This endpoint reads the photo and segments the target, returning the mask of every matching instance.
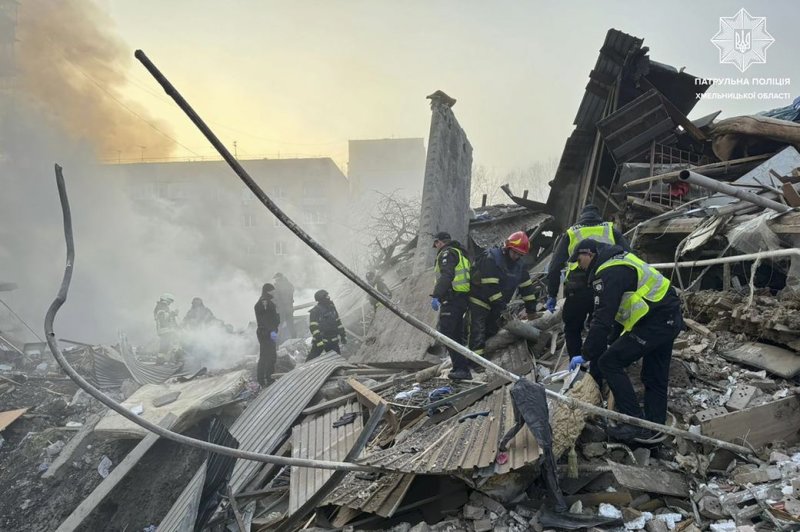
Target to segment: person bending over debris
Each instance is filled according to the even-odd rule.
[[[439,232],[434,237],[433,247],[437,248],[437,254],[434,271],[438,275],[431,297],[431,305],[434,311],[439,311],[438,331],[458,343],[464,344],[464,317],[469,305],[468,298],[470,287],[470,270],[471,264],[463,247],[458,241],[452,240],[450,234],[445,232]],[[469,362],[465,357],[452,349],[448,349],[453,368],[448,377],[454,380],[471,378]]]
[[[212,312],[204,304],[201,298],[195,296],[191,303],[191,307],[187,312],[182,323],[182,327],[186,329],[198,329],[207,326],[216,321],[216,319]]]
[[[580,355],[581,351],[583,328],[593,309],[593,292],[587,281],[586,273],[579,269],[577,263],[567,261],[580,241],[591,238],[596,241],[612,245],[618,245],[625,251],[631,251],[628,241],[614,226],[612,222],[604,222],[597,207],[590,204],[585,206],[579,216],[577,223],[569,228],[560,239],[548,268],[547,279],[548,298],[545,306],[550,312],[554,312],[561,279],[562,269],[566,266],[566,274],[564,282],[564,293],[566,298],[563,309],[562,316],[567,353],[572,357]]]
[[[306,360],[312,360],[324,352],[333,351],[341,354],[339,339],[342,345],[346,344],[346,332],[340,320],[338,312],[327,291],[319,290],[313,295],[318,304],[312,308],[309,314],[309,324],[312,335],[312,348]]]
[[[273,300],[274,285],[267,283],[262,286],[262,293],[254,308],[257,325],[256,332],[260,347],[260,354],[257,369],[257,380],[262,387],[267,386],[273,382],[272,376],[277,358],[276,341],[278,337],[277,331],[280,323],[280,318]]]
[[[154,311],[154,317],[156,325],[156,331],[160,341],[159,348],[159,361],[163,362],[163,358],[170,355],[177,344],[178,340],[177,331],[178,327],[177,320],[178,311],[170,309],[170,305],[174,302],[174,296],[168,293],[164,293],[157,302]]]
[[[578,243],[570,259],[586,271],[595,296],[592,322],[580,355],[571,358],[570,369],[590,361],[590,372],[600,385],[604,377],[613,393],[618,412],[662,424],[666,421],[669,369],[674,341],[683,327],[680,300],[670,282],[661,273],[632,253],[626,252],[619,246],[600,243],[590,238]],[[643,413],[625,369],[631,364],[642,358],[641,378],[645,388]],[[617,426],[609,435],[619,440],[651,438],[650,431],[629,425]],[[607,341],[615,320],[623,327],[622,335],[607,347]]]
[[[365,275],[368,284],[387,298],[391,299],[392,295],[391,291],[382,278],[373,271],[368,271]],[[375,308],[380,304],[378,300],[374,298],[370,298],[372,306]]]
[[[514,294],[518,289],[530,320],[534,316],[536,299],[530,275],[521,258],[529,252],[530,246],[528,237],[522,230],[509,235],[502,248],[496,247],[490,248],[480,257],[471,273],[471,283],[469,301],[469,345],[470,349],[479,355],[483,354],[486,339],[499,331],[501,315]]]

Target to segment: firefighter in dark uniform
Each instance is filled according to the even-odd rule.
[[[487,250],[478,260],[471,273],[471,283],[469,299],[469,348],[477,354],[483,355],[486,339],[496,334],[500,327],[501,315],[517,290],[523,301],[530,320],[535,312],[536,299],[530,275],[521,258],[529,252],[530,246],[529,240],[525,232],[519,231],[509,235],[502,248],[494,247]]]
[[[275,287],[270,283],[265,283],[262,288],[262,293],[254,308],[256,317],[257,329],[257,336],[260,346],[260,352],[257,370],[257,381],[263,386],[267,386],[273,382],[272,377],[275,367],[277,356],[276,341],[278,337],[277,333],[280,322],[280,318],[273,300]]]
[[[324,352],[333,351],[341,353],[339,341],[342,345],[346,344],[346,333],[339,317],[338,312],[327,291],[319,290],[313,295],[318,304],[312,308],[309,314],[309,326],[312,336],[312,348],[306,360],[312,360]]]
[[[662,424],[666,421],[669,369],[674,341],[683,327],[680,300],[670,282],[657,270],[632,253],[626,252],[619,246],[612,246],[589,239],[579,243],[570,259],[589,274],[589,280],[595,295],[592,322],[580,355],[571,359],[570,368],[590,361],[590,372],[600,384],[604,378],[613,392],[618,412]],[[644,411],[640,406],[626,371],[627,366],[642,358],[641,378],[644,385]],[[650,431],[629,425],[621,425],[608,435],[620,440],[651,437]],[[608,347],[607,342],[615,321],[622,327],[622,334]]]
[[[571,357],[579,355],[581,351],[583,329],[587,319],[592,314],[594,294],[588,283],[587,274],[578,268],[576,263],[568,261],[580,241],[590,239],[611,245],[618,245],[625,251],[631,251],[627,239],[614,226],[612,222],[604,222],[597,207],[590,204],[584,207],[576,224],[570,227],[561,238],[553,254],[547,273],[547,282],[548,298],[545,306],[550,312],[554,312],[563,269],[566,267],[564,286],[565,301],[562,314],[567,354]]]
[[[458,241],[452,240],[450,234],[446,232],[439,232],[434,237],[433,247],[437,249],[437,255],[434,268],[437,278],[431,297],[431,308],[439,313],[438,331],[460,344],[464,344],[464,317],[468,308],[468,295],[470,287],[470,270],[471,264],[463,247]],[[468,359],[452,349],[448,349],[453,369],[448,375],[451,380],[472,379]]]

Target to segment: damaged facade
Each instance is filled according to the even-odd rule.
[[[650,59],[641,39],[610,29],[601,50],[545,204],[506,191],[514,205],[481,206],[471,218],[468,207],[472,148],[452,109],[456,101],[439,90],[431,96],[432,119],[418,240],[398,253],[389,273],[398,283],[393,302],[432,327],[437,321],[427,302],[433,282],[431,234],[447,229],[475,255],[522,229],[532,240],[528,263],[544,301],[543,277],[558,235],[574,221],[582,206],[591,202],[628,234],[634,250],[669,277],[680,293],[688,328],[676,339],[670,371],[669,426],[747,447],[751,454],[736,454],[670,435],[638,446],[611,442],[601,418],[551,396],[537,405],[543,413],[531,423],[530,410],[519,412],[518,386],[488,370],[469,381],[449,381],[442,347],[380,305],[351,355],[328,353],[306,362],[307,344],[292,339],[282,345],[276,383],[262,390],[253,381],[254,356],[231,370],[185,372],[121,341],[115,346],[73,345],[64,354],[82,376],[142,417],[193,437],[233,448],[293,458],[357,464],[364,470],[342,471],[270,464],[202,452],[161,438],[105,408],[65,378],[42,350],[33,353],[3,338],[0,380],[2,483],[7,486],[0,529],[217,530],[493,530],[771,530],[796,528],[800,522],[800,351],[798,218],[800,172],[799,123],[773,117],[687,118],[696,102],[696,77]],[[536,320],[521,319],[516,301],[505,327],[487,343],[484,357],[527,382],[593,406],[609,400],[587,372],[565,370],[568,363],[559,314],[542,310]],[[641,393],[637,365],[628,370]]]

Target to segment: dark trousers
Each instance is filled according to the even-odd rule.
[[[651,316],[647,316],[628,333],[618,338],[596,362],[592,362],[591,366],[599,366],[592,372],[599,384],[605,379],[614,395],[617,410],[622,413],[662,424],[666,421],[669,373],[672,350],[675,339],[683,327],[683,323],[679,308],[674,310],[665,310]],[[644,413],[641,408],[625,368],[641,358],[642,362],[641,378],[644,385]]]
[[[319,346],[315,344],[310,351],[308,356],[306,360],[309,361],[321,355],[322,353],[330,351],[334,351],[339,354],[341,354],[340,346],[338,337],[330,339],[323,339],[323,345]]]
[[[297,337],[294,325],[293,310],[292,306],[287,308],[281,308],[277,310],[281,319],[281,322],[279,326],[279,333],[281,341],[284,341],[288,339],[292,339]]]
[[[260,353],[257,368],[257,380],[262,386],[266,385],[268,380],[270,380],[275,368],[277,356],[277,352],[276,343],[270,339],[269,331],[257,330],[257,336],[260,347]]]
[[[465,293],[462,295],[455,295],[442,302],[439,313],[438,330],[444,335],[458,343],[463,345],[464,341],[464,318],[468,308],[468,299]],[[469,369],[469,360],[459,353],[453,350],[448,348],[449,355],[452,362],[453,369]]]
[[[478,354],[483,355],[485,344],[487,339],[495,335],[499,330],[499,326],[501,315],[501,310],[497,308],[488,309],[469,301],[469,348]]]
[[[593,302],[594,295],[591,288],[584,288],[568,293],[564,305],[562,313],[562,319],[564,323],[564,331],[567,354],[570,358],[581,354],[583,329],[587,319],[592,313],[594,307]]]

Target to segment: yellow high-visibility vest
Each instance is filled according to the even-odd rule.
[[[591,238],[598,242],[605,243],[611,245],[615,245],[613,222],[604,222],[598,225],[588,226],[575,225],[569,228],[566,232],[569,240],[568,245],[568,256],[572,256],[573,253],[578,244],[583,240]],[[567,267],[567,274],[578,267],[578,262],[568,262]]]
[[[619,308],[614,319],[622,325],[624,330],[623,334],[629,332],[637,322],[643,318],[650,310],[648,302],[655,303],[662,300],[670,287],[670,281],[666,278],[656,269],[630,252],[608,260],[597,268],[597,273],[614,266],[626,266],[634,269],[637,274],[637,291],[623,293]]]
[[[458,262],[455,268],[454,275],[452,282],[452,290],[455,292],[469,292],[470,278],[470,271],[471,263],[457,247],[450,247],[441,250],[437,255],[435,266],[434,270],[438,277],[440,275],[439,260],[441,254],[449,250],[455,251],[459,258]]]

